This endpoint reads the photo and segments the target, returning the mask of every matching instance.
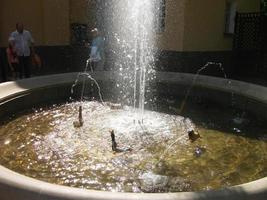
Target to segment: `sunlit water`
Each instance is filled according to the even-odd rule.
[[[219,108],[209,106],[208,110],[204,107],[196,107],[187,105],[190,109],[186,111],[190,118],[150,111],[144,111],[144,124],[135,121],[135,113],[131,107],[125,107],[124,109],[114,110],[107,106],[97,102],[84,102],[83,109],[84,127],[74,129],[73,122],[77,121],[80,102],[40,109],[16,117],[11,121],[4,123],[0,130],[0,149],[1,153],[0,160],[1,164],[15,171],[34,178],[57,184],[83,188],[100,190],[126,192],[169,192],[207,190],[244,183],[261,178],[267,175],[267,128],[244,114],[242,119],[234,116],[224,108],[223,114]],[[111,140],[109,130],[115,130],[118,147],[132,148],[132,152],[113,153],[111,147]],[[193,143],[188,140],[187,131],[192,128],[197,129],[201,135],[201,139]],[[171,106],[164,109],[172,112],[179,104],[171,101]],[[196,154],[197,147],[203,150],[201,155]]]
[[[149,82],[155,78],[154,63],[154,55],[156,31],[155,26],[155,21],[156,13],[158,13],[160,4],[156,1],[146,0],[113,0],[103,3],[102,11],[105,15],[103,21],[99,22],[104,25],[103,29],[105,30],[108,46],[108,51],[110,51],[112,56],[112,60],[114,60],[114,68],[117,72],[117,93],[118,101],[136,108],[140,115],[137,116],[141,119],[144,109],[145,101],[149,101],[153,98],[147,93],[150,89]]]

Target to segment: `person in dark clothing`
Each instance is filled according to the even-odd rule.
[[[1,72],[0,70],[1,75],[0,82],[5,82],[7,79],[6,69],[5,67],[4,60],[5,56],[4,54],[4,50],[1,50],[0,48],[0,68]]]

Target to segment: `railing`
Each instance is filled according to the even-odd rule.
[[[267,34],[266,30],[267,30],[266,24],[267,26],[267,16],[262,13],[237,13],[236,17],[235,30],[234,43],[234,47],[233,45],[234,50],[249,50],[266,51],[267,49],[267,45],[266,44],[267,40],[266,38]]]
[[[233,45],[233,49],[235,53],[235,59],[237,64],[236,67],[242,69],[247,65],[253,72],[253,69],[256,73],[263,72],[267,72],[267,64],[266,60],[267,50],[267,15],[258,11],[257,13],[237,13],[236,16],[235,27],[235,31]]]

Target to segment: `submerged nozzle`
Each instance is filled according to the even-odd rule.
[[[111,133],[112,147],[112,151],[117,152],[117,144],[115,140],[115,137],[114,130],[111,130],[110,133]]]
[[[189,130],[188,133],[188,137],[191,142],[193,142],[202,137],[200,135],[197,131],[193,130]]]
[[[73,123],[74,127],[78,128],[83,126],[83,122],[82,111],[82,106],[79,106],[79,112],[78,121],[74,121]]]
[[[133,151],[132,150],[132,148],[128,147],[123,147],[121,148],[117,147],[117,143],[116,143],[114,130],[112,130],[110,131],[112,143],[112,151],[116,153],[129,152]]]
[[[79,106],[79,121],[82,125],[83,123],[82,110],[82,106]]]

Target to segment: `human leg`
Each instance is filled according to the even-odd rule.
[[[23,77],[24,73],[24,57],[20,56],[17,58],[19,59],[18,70],[19,74],[19,78],[22,79],[24,76]]]
[[[20,67],[18,63],[13,63],[12,65],[14,69],[14,73],[13,71],[14,75],[14,78],[17,79],[20,77],[20,68],[19,70]]]
[[[28,57],[24,57],[24,74],[25,78],[30,78],[31,74],[31,60],[30,56],[26,56]]]

